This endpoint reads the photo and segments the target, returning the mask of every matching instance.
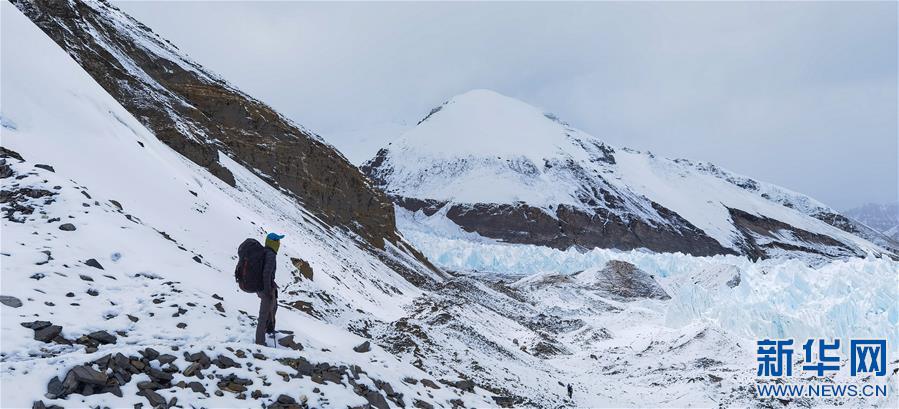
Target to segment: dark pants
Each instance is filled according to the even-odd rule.
[[[255,337],[256,344],[265,345],[266,332],[274,332],[275,328],[275,316],[277,309],[277,289],[272,289],[271,293],[259,292],[256,293],[260,300],[260,307]]]

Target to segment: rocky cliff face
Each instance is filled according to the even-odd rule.
[[[70,55],[111,95],[167,145],[229,184],[234,184],[234,177],[219,162],[220,151],[254,172],[272,185],[288,192],[327,223],[346,227],[354,231],[376,246],[383,247],[383,240],[396,240],[394,215],[390,201],[381,192],[371,187],[365,177],[340,154],[316,135],[283,117],[266,105],[236,89],[185,56],[172,44],[155,34],[147,27],[106,2],[94,1],[12,0],[14,4]]]

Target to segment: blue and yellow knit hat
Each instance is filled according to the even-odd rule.
[[[270,231],[266,237],[265,246],[272,249],[276,253],[278,252],[280,244],[280,240],[286,236],[280,235]]]

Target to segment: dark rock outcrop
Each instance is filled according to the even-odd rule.
[[[743,234],[744,238],[743,245],[745,253],[753,260],[769,258],[776,251],[793,252],[802,252],[830,258],[845,257],[864,257],[865,253],[861,250],[828,236],[803,230],[783,222],[763,216],[753,214],[737,209],[729,208],[730,215],[735,225]],[[784,239],[785,235],[789,239]]]
[[[427,215],[432,215],[446,205],[450,205],[446,217],[467,231],[511,243],[532,244],[564,249],[574,246],[608,248],[627,250],[642,248],[660,252],[680,252],[701,256],[719,254],[735,254],[732,250],[723,247],[716,241],[675,213],[663,207],[653,204],[656,211],[671,221],[671,226],[651,226],[638,219],[625,220],[603,208],[597,208],[591,211],[566,205],[559,205],[552,216],[542,209],[524,204],[494,204],[488,203],[468,204],[448,203],[432,200],[395,197],[396,204],[411,211],[421,211]]]
[[[652,276],[627,262],[616,260],[610,260],[602,269],[595,273],[594,281],[591,287],[620,300],[630,300],[644,298],[667,300],[671,298]]]
[[[327,223],[351,229],[376,246],[383,247],[384,240],[396,241],[393,207],[385,195],[372,187],[365,177],[338,152],[316,135],[286,119],[266,105],[234,88],[196,63],[185,58],[176,47],[158,36],[147,27],[106,2],[66,2],[51,0],[13,0],[14,4],[78,62],[99,84],[163,142],[225,182],[234,186],[234,176],[219,161],[219,151],[242,164],[273,186],[284,189]],[[143,43],[167,51],[163,55]]]

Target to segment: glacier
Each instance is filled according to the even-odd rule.
[[[491,274],[524,277],[546,274],[573,274],[600,267],[612,260],[626,261],[655,276],[672,297],[671,301],[660,305],[657,312],[666,316],[666,325],[681,327],[700,321],[712,322],[732,334],[748,339],[769,337],[886,338],[895,348],[899,326],[899,262],[873,256],[832,261],[818,266],[799,259],[772,259],[753,262],[745,257],[730,255],[699,257],[677,253],[656,253],[638,250],[624,251],[596,248],[587,250],[572,248],[562,250],[533,245],[503,243],[463,231],[451,223],[436,225],[432,217],[398,208],[397,213],[398,225],[405,236],[432,261],[444,269],[472,274]],[[736,278],[740,284],[730,289],[724,282]]]

